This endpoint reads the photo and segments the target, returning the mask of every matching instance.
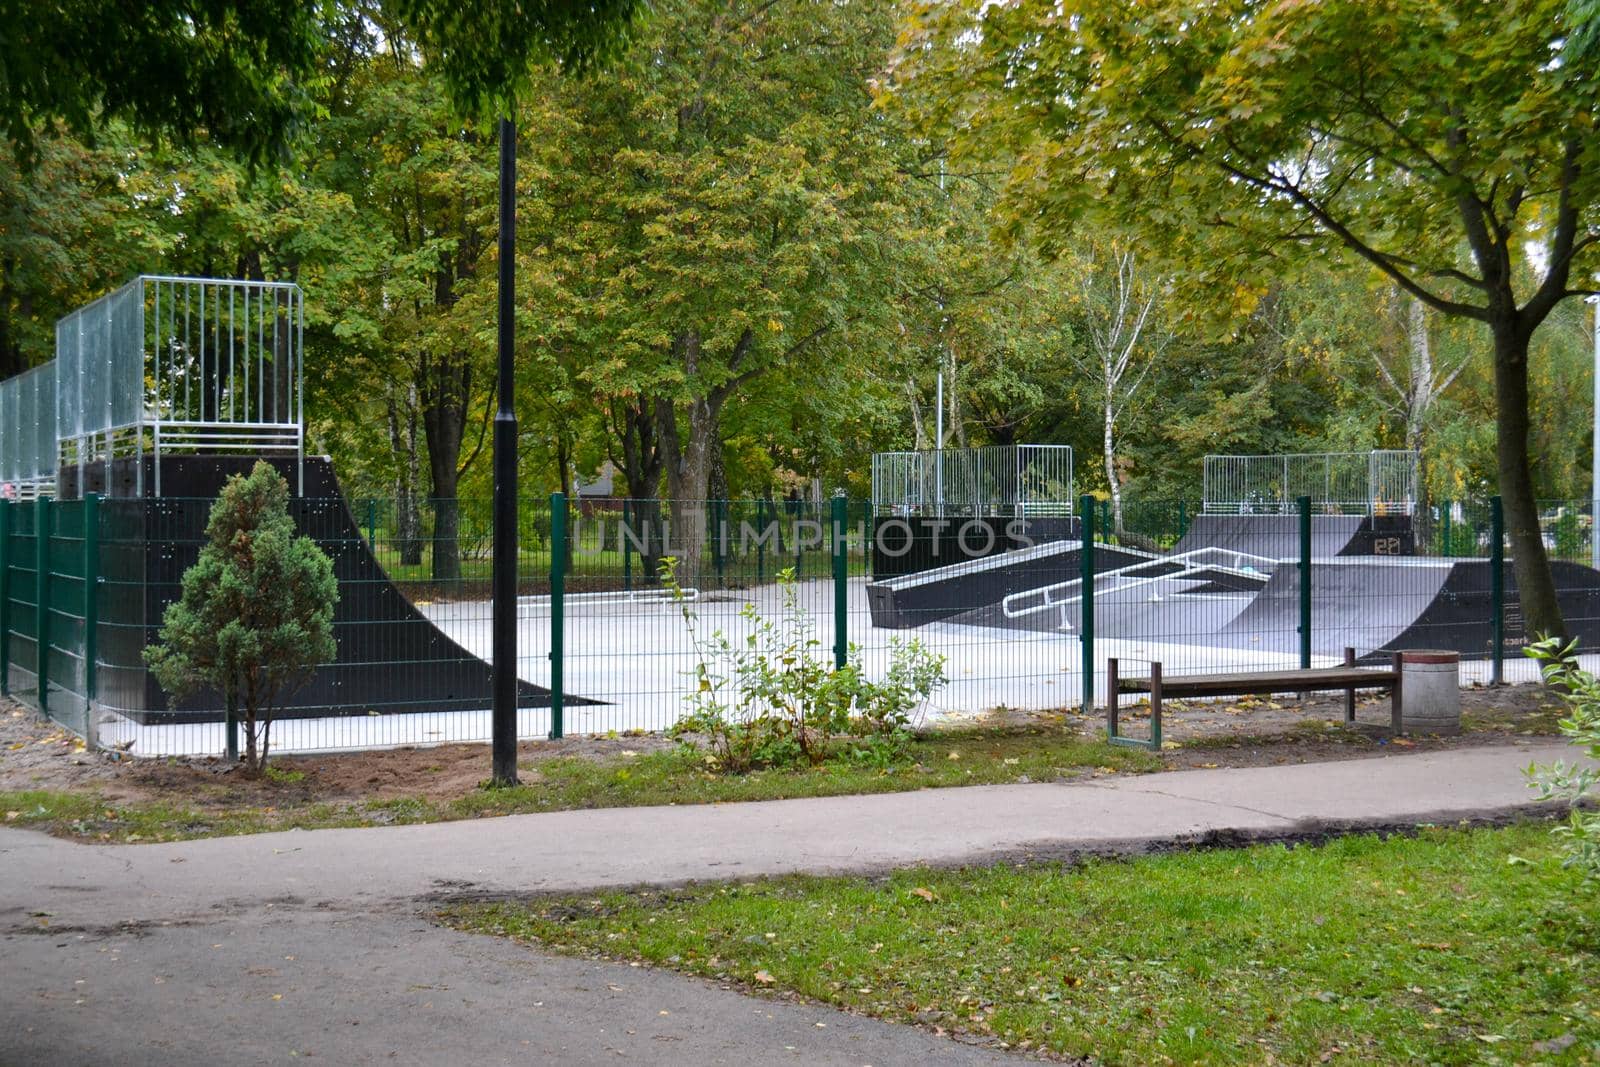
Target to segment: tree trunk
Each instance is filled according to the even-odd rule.
[[[1497,434],[1497,462],[1500,491],[1519,600],[1526,630],[1530,638],[1567,635],[1542,535],[1532,482],[1528,442],[1529,429],[1528,334],[1513,323],[1492,325],[1495,348],[1495,376],[1498,413]]]
[[[1418,456],[1417,484],[1413,512],[1413,536],[1417,544],[1424,546],[1432,543],[1432,522],[1426,476],[1425,429],[1428,412],[1436,396],[1434,366],[1425,305],[1415,298],[1407,296],[1411,376],[1406,408],[1406,446]]]
[[[646,398],[623,404],[620,419],[612,414],[621,442],[623,455],[616,465],[623,476],[627,495],[630,499],[628,528],[632,535],[629,541],[629,551],[639,551],[643,572],[650,583],[658,580],[660,559],[663,555],[664,522],[660,504],[660,488],[665,461],[654,422],[654,402]]]
[[[1116,383],[1108,372],[1104,399],[1103,440],[1104,463],[1112,505],[1113,528],[1111,532],[1120,538],[1124,532],[1123,502],[1116,464],[1114,429],[1116,411],[1115,398]]]
[[[720,399],[698,398],[688,404],[689,423],[687,434],[680,433],[676,410],[670,401],[657,400],[657,418],[666,459],[666,468],[672,520],[673,543],[669,548],[679,560],[678,574],[686,587],[699,581],[707,535],[706,504],[712,467],[712,458],[720,430]]]
[[[432,576],[435,581],[458,582],[461,577],[459,537],[458,464],[463,443],[472,375],[464,353],[456,352],[436,361],[425,359],[420,390],[423,422],[428,448],[432,497],[435,514],[432,561]]]
[[[399,411],[392,390],[388,399],[387,410],[392,454],[396,465],[394,492],[395,534],[402,566],[415,566],[421,563],[423,545],[421,537],[421,511],[418,493],[420,478],[420,463],[417,444],[417,400],[415,386],[410,386],[405,398],[403,414]]]

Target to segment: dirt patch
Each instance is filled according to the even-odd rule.
[[[487,744],[464,744],[321,755],[272,757],[272,777],[252,780],[219,758],[136,759],[113,753],[87,752],[76,737],[31,711],[9,703],[0,707],[0,790],[94,791],[116,802],[175,801],[213,808],[297,805],[321,802],[374,801],[411,797],[445,801],[469,794],[490,775],[490,754]],[[568,738],[557,741],[525,741],[519,745],[518,764],[536,775],[539,762],[568,756],[603,760],[669,747],[672,742],[655,735],[612,738]]]
[[[1542,684],[1493,687],[1474,686],[1462,690],[1463,733],[1453,736],[1416,735],[1395,740],[1391,736],[1390,704],[1387,695],[1358,696],[1355,725],[1343,723],[1343,694],[1312,694],[1306,700],[1248,697],[1230,701],[1165,702],[1163,712],[1164,759],[1172,769],[1274,765],[1386,756],[1401,751],[1425,751],[1510,743],[1520,739],[1558,737],[1562,705]],[[1071,709],[1048,714],[1000,710],[984,720],[998,724],[1059,723],[1089,739],[1105,736],[1104,711],[1089,717]],[[1124,732],[1132,736],[1148,736],[1149,708],[1142,705],[1123,709]]]
[[[472,795],[489,774],[490,750],[482,743],[310,756],[274,756],[271,778],[252,780],[218,758],[134,759],[117,753],[87,752],[75,737],[32,712],[10,703],[0,706],[0,789],[95,793],[116,804],[169,803],[215,812],[302,808],[315,804],[352,805],[412,798],[444,803]],[[1356,726],[1343,725],[1341,695],[1316,695],[1306,701],[1253,699],[1207,703],[1169,703],[1165,713],[1165,736],[1176,745],[1162,754],[1168,768],[1251,766],[1377,757],[1394,753],[1493,744],[1555,735],[1559,706],[1541,685],[1463,689],[1464,734],[1454,737],[1389,738],[1389,703],[1385,696],[1360,701]],[[658,735],[523,742],[518,750],[525,783],[536,781],[541,762],[572,757],[608,762],[669,747],[673,743]],[[1104,715],[1084,716],[1074,711],[1027,713],[999,710],[975,725],[1048,727],[1071,730],[1090,740],[1104,737]],[[1127,709],[1129,734],[1147,731],[1148,709]],[[971,731],[975,724],[969,719],[947,725]]]

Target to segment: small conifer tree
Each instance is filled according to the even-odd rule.
[[[181,599],[165,609],[159,645],[145,650],[145,660],[159,683],[177,700],[207,686],[221,690],[230,712],[241,711],[246,734],[245,768],[250,775],[262,773],[267,763],[271,722],[278,703],[306,681],[315,667],[336,656],[331,620],[339,592],[330,559],[310,538],[297,535],[287,509],[289,485],[267,463],[258,461],[249,476],[230,477],[212,508],[198,561],[183,574]]]

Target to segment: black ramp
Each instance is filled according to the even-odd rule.
[[[1319,655],[1340,655],[1345,647],[1355,647],[1360,655],[1389,646],[1419,620],[1443,592],[1458,561],[1444,560],[1343,557],[1312,560],[1312,651]],[[1263,589],[1238,616],[1218,633],[1216,644],[1288,653],[1297,652],[1300,646],[1300,570],[1295,564],[1279,567]]]
[[[1312,649],[1315,655],[1338,656],[1348,646],[1370,661],[1384,659],[1384,652],[1410,648],[1438,648],[1456,651],[1468,657],[1486,657],[1492,651],[1492,568],[1486,559],[1392,559],[1347,557],[1315,560],[1312,566]],[[1293,565],[1281,567],[1254,601],[1215,637],[1215,644],[1289,653],[1299,650],[1299,570]],[[1552,565],[1562,612],[1571,633],[1585,650],[1600,648],[1600,572],[1575,563],[1555,560]],[[1505,648],[1513,656],[1525,642],[1511,561],[1506,562]]]
[[[455,642],[424,616],[389,578],[346,505],[329,461],[324,457],[305,458],[305,493],[289,502],[299,532],[313,538],[332,560],[341,591],[334,620],[337,660],[324,666],[275,714],[280,718],[480,710],[490,706],[491,665]],[[253,458],[164,457],[162,499],[110,499],[101,506],[110,527],[104,549],[107,584],[103,597],[101,700],[107,706],[141,723],[218,721],[222,701],[217,693],[203,693],[174,707],[142,665],[141,649],[155,640],[165,606],[179,596],[181,575],[197,558],[211,504],[227,476],[249,470]],[[525,682],[519,683],[519,707],[549,707],[549,689]],[[272,462],[295,486],[299,473],[290,460]],[[131,488],[131,469],[112,472]],[[568,705],[588,705],[596,702],[567,695]],[[144,485],[152,485],[153,469],[146,468]]]
[[[1174,555],[1211,546],[1272,559],[1297,559],[1300,553],[1299,534],[1299,516],[1295,514],[1202,515],[1194,516],[1189,528],[1174,549]],[[1359,544],[1367,518],[1359,515],[1312,515],[1312,558],[1351,554]]]

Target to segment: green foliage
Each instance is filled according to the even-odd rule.
[[[509,105],[527,85],[531,67],[553,58],[578,71],[612,55],[626,37],[636,12],[645,5],[639,0],[529,0],[386,0],[384,7],[404,23],[443,74],[461,111],[473,115]]]
[[[37,137],[52,134],[58,120],[79,134],[89,135],[113,120],[125,120],[146,137],[170,136],[191,143],[202,129],[206,139],[259,161],[286,149],[293,124],[305,115],[308,103],[307,81],[314,79],[321,40],[317,5],[297,0],[217,0],[199,4],[182,0],[144,0],[134,9],[113,0],[82,0],[52,4],[7,0],[0,4],[0,77],[6,88],[0,114],[7,135],[25,159],[32,160]]]
[[[183,575],[181,599],[165,610],[159,644],[144,651],[152,675],[176,700],[207,687],[220,690],[229,708],[241,710],[247,739],[246,768],[254,774],[266,769],[270,729],[276,703],[306,681],[314,668],[336,655],[331,623],[339,591],[330,560],[311,539],[297,535],[287,510],[288,484],[267,463],[258,461],[249,477],[232,476],[213,506],[199,558]]]
[[[752,602],[740,612],[749,632],[737,642],[719,630],[708,639],[701,638],[698,619],[679,582],[675,557],[661,561],[662,584],[673,593],[696,650],[695,689],[686,698],[690,710],[673,727],[671,736],[708,747],[707,763],[723,773],[740,774],[764,767],[817,766],[838,754],[881,766],[902,757],[910,739],[911,713],[946,682],[943,657],[929,652],[918,640],[892,642],[889,669],[882,683],[865,677],[858,649],[852,646],[845,665],[837,668],[816,634],[816,623],[800,603],[794,571],[787,568],[778,575],[783,605],[778,620],[764,618]],[[853,738],[856,743],[841,750],[837,741]]]
[[[288,153],[293,133],[315,114],[335,59],[355,38],[370,37],[373,24],[384,24],[390,54],[407,52],[414,39],[443,73],[461,112],[475,113],[513,101],[537,64],[555,59],[577,68],[590,66],[624,37],[639,0],[543,0],[515,3],[493,0],[392,0],[379,4],[293,0],[141,0],[135,17],[127,6],[110,0],[77,0],[64,4],[0,1],[0,79],[7,88],[0,121],[18,151],[31,160],[37,138],[59,121],[86,136],[122,119],[147,138],[212,143],[257,163]]]
[[[1569,507],[1562,507],[1551,529],[1554,555],[1559,558],[1570,560],[1582,558],[1587,546],[1582,514],[1577,510]]]
[[[1526,653],[1540,663],[1543,677],[1567,706],[1568,715],[1559,722],[1560,731],[1593,763],[1600,762],[1600,679],[1576,666],[1577,640],[1564,644],[1556,639],[1547,639],[1527,646]],[[1565,864],[1581,869],[1587,879],[1600,879],[1600,813],[1592,807],[1580,806],[1588,797],[1600,773],[1593,765],[1560,761],[1548,767],[1529,767],[1529,773],[1542,799],[1560,798],[1572,807],[1568,819],[1552,831],[1560,837],[1566,854]]]
[[[1448,557],[1473,557],[1479,553],[1478,532],[1470,519],[1458,519],[1442,515],[1432,522],[1432,539],[1431,552],[1436,555]]]

